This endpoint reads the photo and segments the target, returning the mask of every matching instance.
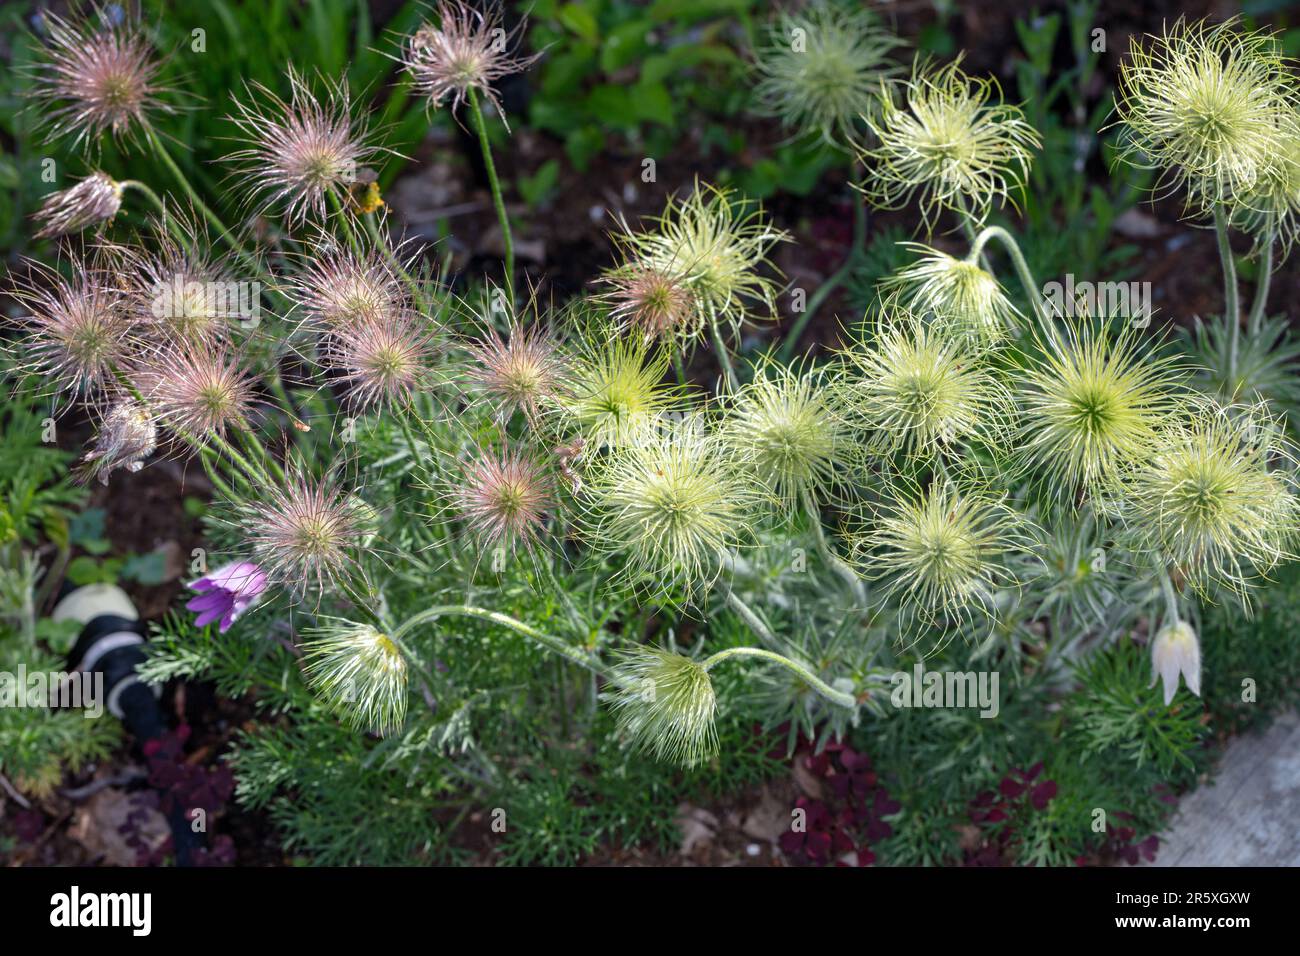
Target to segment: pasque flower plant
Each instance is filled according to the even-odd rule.
[[[1134,327],[1128,317],[1051,315],[1012,227],[989,221],[1024,185],[1040,136],[992,80],[968,76],[956,61],[895,77],[884,56],[894,45],[870,18],[819,5],[777,19],[777,33],[807,29],[808,53],[771,49],[759,57],[760,99],[792,129],[854,144],[866,197],[934,227],[946,215],[967,230],[910,246],[913,261],[883,282],[869,322],[847,322],[836,349],[786,362],[778,249],[792,237],[738,188],[695,181],[662,196],[662,214],[619,223],[602,273],[565,303],[523,295],[481,100],[500,107],[496,82],[537,60],[492,12],[446,2],[390,52],[416,93],[469,116],[486,161],[506,257],[492,283],[435,278],[383,209],[350,201],[357,167],[391,158],[368,91],[288,68],[279,87],[238,90],[230,101],[232,189],[266,227],[248,236],[227,227],[178,169],[150,125],[162,112],[149,41],[137,31],[72,45],[89,28],[61,21],[50,53],[57,78],[77,68],[100,88],[49,80],[34,107],[88,144],[139,130],[179,192],[147,188],[163,208],[144,230],[117,214],[127,183],[92,169],[38,215],[43,233],[102,232],[65,273],[33,269],[15,336],[15,381],[90,407],[99,427],[82,472],[125,487],[159,450],[195,463],[213,488],[207,532],[220,569],[194,581],[187,621],[168,620],[154,661],[188,663],[187,642],[203,640],[210,667],[242,666],[228,686],[264,690],[303,748],[336,759],[342,786],[408,785],[376,806],[415,801],[427,829],[429,802],[466,787],[502,787],[536,770],[536,760],[493,759],[532,733],[537,710],[582,762],[623,748],[698,769],[726,756],[727,722],[759,719],[744,689],[761,684],[770,725],[813,720],[838,733],[858,721],[889,720],[880,684],[918,656],[968,642],[995,667],[1068,686],[1079,658],[1126,640],[1148,641],[1169,702],[1179,673],[1199,693],[1196,609],[1202,599],[1244,603],[1258,580],[1290,558],[1298,522],[1294,452],[1278,410],[1214,391],[1160,331]],[[1270,256],[1294,214],[1279,161],[1295,101],[1289,70],[1264,39],[1239,29],[1178,26],[1133,56],[1119,110],[1132,161],[1159,164],[1220,227],[1246,226]],[[184,292],[232,280],[257,280],[264,321],[248,323]],[[1229,247],[1223,367],[1239,371],[1240,337],[1264,329],[1260,303],[1242,329]],[[159,316],[149,306],[167,282],[187,296]],[[719,374],[687,378],[687,359],[716,361]]]

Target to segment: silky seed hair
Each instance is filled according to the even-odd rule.
[[[357,182],[361,169],[382,152],[368,143],[369,133],[366,118],[354,115],[347,79],[322,79],[323,93],[319,96],[311,90],[305,77],[290,68],[286,77],[291,93],[287,101],[260,83],[245,84],[245,101],[235,100],[235,113],[228,117],[249,145],[224,157],[235,169],[230,179],[246,191],[245,201],[264,215],[281,209],[290,225],[300,225],[310,216],[320,221],[326,215],[331,193],[342,203],[352,184]]]
[[[1021,108],[1002,102],[1000,88],[994,78],[972,78],[961,70],[960,59],[934,70],[918,64],[907,83],[881,84],[878,118],[868,117],[868,124],[876,139],[876,145],[861,151],[860,157],[870,171],[861,188],[871,201],[884,208],[898,208],[917,198],[926,225],[932,224],[940,211],[954,210],[981,222],[995,204],[1014,202],[1014,194],[1026,182],[1033,151],[1041,146],[1039,135],[1025,119]]]
[[[438,24],[425,23],[404,42],[400,58],[406,72],[411,77],[414,89],[437,108],[449,99],[453,112],[457,112],[471,94],[489,101],[505,123],[505,114],[494,87],[504,77],[526,70],[541,57],[540,53],[522,56],[517,53],[518,43],[526,28],[527,20],[522,16],[508,32],[504,27],[500,3],[490,1],[483,11],[459,0],[439,0],[436,9]]]
[[[96,149],[106,134],[119,144],[136,144],[141,134],[153,136],[152,121],[157,115],[175,112],[165,99],[166,89],[158,79],[162,64],[139,22],[116,5],[92,7],[85,15],[65,18],[46,10],[39,15],[46,37],[33,71],[34,84],[31,94],[40,108],[38,114],[48,127],[48,140],[71,136],[76,147],[90,151]]]

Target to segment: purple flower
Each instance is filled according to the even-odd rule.
[[[187,609],[198,614],[195,625],[202,627],[220,619],[219,632],[224,634],[231,625],[255,600],[267,587],[267,574],[258,565],[248,562],[236,562],[227,565],[192,583],[188,586],[200,594],[185,605]]]

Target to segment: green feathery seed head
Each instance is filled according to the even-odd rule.
[[[862,576],[879,580],[883,594],[898,601],[903,620],[916,618],[930,625],[945,619],[965,619],[973,610],[989,611],[998,590],[1016,585],[1009,558],[1031,548],[1026,520],[1006,505],[976,490],[963,490],[950,483],[934,484],[924,490],[902,481],[853,545],[854,562]]]
[[[622,575],[634,584],[663,597],[675,591],[693,595],[709,587],[728,564],[732,551],[745,540],[754,521],[758,497],[742,466],[720,440],[706,430],[702,422],[693,417],[680,424],[645,428],[591,470],[585,490],[584,521],[592,548],[621,555],[626,560]]]
[[[932,315],[941,323],[984,343],[991,344],[1004,340],[1019,324],[1021,317],[996,278],[977,263],[955,258],[923,244],[905,243],[922,255],[917,262],[882,282],[883,290],[895,290],[901,306],[923,315]]]
[[[1165,34],[1133,49],[1121,72],[1117,111],[1127,141],[1120,157],[1145,168],[1161,168],[1170,184],[1186,186],[1190,200],[1208,209],[1244,196],[1255,187],[1282,146],[1297,99],[1297,85],[1275,39],[1265,33],[1241,31],[1234,20],[1214,26],[1178,20]]]
[[[958,61],[931,71],[918,65],[908,83],[882,84],[878,94],[880,118],[866,117],[879,144],[861,152],[860,158],[871,169],[862,191],[877,205],[896,209],[918,195],[927,224],[943,209],[959,210],[981,222],[995,200],[1006,203],[1027,178],[1032,150],[1040,146],[1040,138],[1018,107],[1000,102],[1001,90],[994,79],[975,79],[964,74]]]
[[[1300,236],[1300,110],[1290,106],[1283,113],[1284,130],[1280,133],[1276,149],[1270,151],[1266,164],[1252,187],[1241,196],[1232,209],[1234,223],[1255,235],[1260,245],[1275,241],[1279,242],[1286,255]]]
[[[590,330],[580,338],[577,353],[564,370],[564,393],[559,400],[561,411],[592,448],[620,445],[670,410],[682,395],[682,388],[665,380],[671,361],[670,352],[644,335],[620,335],[614,330],[602,325]]]
[[[801,11],[780,13],[771,25],[768,44],[755,51],[755,68],[760,77],[754,93],[760,114],[776,117],[797,134],[818,134],[827,142],[840,146],[859,141],[861,118],[877,109],[875,93],[882,78],[895,74],[899,68],[888,59],[891,51],[902,45],[868,10],[845,8],[827,0],[817,0]]]
[[[1157,355],[1127,326],[1117,332],[1106,322],[1088,322],[1060,333],[1049,329],[1040,339],[1041,359],[1023,372],[1022,417],[1019,446],[1024,461],[1052,477],[1060,494],[1070,494],[1081,487],[1092,492],[1116,475],[1119,467],[1150,454],[1158,429],[1178,410],[1181,375],[1168,356]]]
[[[877,433],[877,440],[890,450],[900,449],[909,454],[930,455],[956,443],[977,439],[992,444],[1001,444],[1006,425],[1009,394],[965,338],[923,323],[917,315],[901,314],[892,322],[883,323],[868,344],[850,349],[843,355],[856,374],[844,376],[845,404],[855,409],[866,427]]]
[[[1195,411],[1190,420],[1171,423],[1161,431],[1152,450],[1127,470],[1119,489],[1118,509],[1139,549],[1150,552],[1158,562],[1170,562],[1197,590],[1207,594],[1219,586],[1244,597],[1248,584],[1289,556],[1300,512],[1292,486],[1296,457],[1283,437],[1281,425],[1262,408],[1224,408],[1208,405]],[[1270,467],[1282,464],[1288,474]]]
[[[385,735],[402,728],[406,715],[407,666],[400,650],[391,638],[369,625],[332,619],[324,626],[307,631],[308,640],[304,645],[306,679],[321,699],[349,725],[358,730]]]
[[[710,677],[704,666],[686,656],[643,645],[625,652],[615,671],[613,681],[617,689],[609,695],[620,732],[635,748],[652,754],[658,760],[680,764],[689,768],[713,758],[719,750],[715,727],[716,700]]]
[[[754,380],[732,397],[719,436],[753,472],[757,480],[784,509],[798,508],[805,496],[819,503],[840,479],[840,472],[851,456],[854,438],[841,405],[842,391],[826,381],[824,373],[766,363],[757,367]]]
[[[733,197],[732,191],[697,182],[694,190],[684,201],[671,200],[651,231],[636,234],[627,229],[618,241],[631,262],[668,274],[684,276],[707,323],[717,326],[725,322],[736,329],[745,320],[757,318],[759,309],[768,317],[775,317],[778,286],[763,270],[774,269],[767,256],[775,243],[788,240],[788,235],[768,223],[759,204]]]

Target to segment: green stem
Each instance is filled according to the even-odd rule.
[[[488,176],[494,204],[502,231],[505,251],[505,273],[507,289],[513,299],[514,248],[511,230],[492,154],[485,123],[477,96],[471,87],[468,91],[468,102],[479,139],[480,147]]]
[[[1270,231],[1266,237],[1259,267],[1260,271],[1255,296],[1249,316],[1248,325],[1248,332],[1252,339],[1258,335],[1260,327],[1265,316],[1274,260],[1275,233]]]
[[[471,605],[442,605],[429,608],[414,615],[398,627],[390,636],[395,643],[416,628],[442,617],[451,616],[467,617],[492,622],[531,639],[573,663],[607,679],[611,676],[608,670],[599,660],[564,642],[508,615]]]
[[[778,354],[784,364],[789,362],[803,333],[820,307],[833,291],[847,279],[858,262],[865,244],[867,220],[865,198],[861,192],[854,190],[854,226],[852,243],[839,269],[826,280],[814,293],[807,303],[804,311],[797,319],[787,334]]]
[[[709,322],[710,331],[724,377],[730,391],[735,392],[739,387],[739,381],[729,354],[729,351],[719,329],[715,318],[711,318]]]
[[[779,664],[794,673],[812,689],[825,698],[841,706],[856,709],[857,701],[855,695],[835,689],[819,678],[806,667],[780,654],[760,648],[746,647],[736,647],[721,651],[704,660],[701,666],[707,671],[727,659],[733,657],[753,657]]]
[[[816,546],[824,562],[842,578],[853,590],[859,601],[865,604],[865,597],[862,581],[852,567],[835,553],[826,538],[821,523],[820,510],[806,487],[801,493],[801,501],[812,528]]]
[[[138,180],[122,180],[118,184],[124,194],[127,190],[133,189],[145,196],[163,217],[167,215],[167,210],[162,200],[156,192],[146,184]]]
[[[1230,343],[1228,377],[1229,387],[1235,392],[1238,386],[1237,377],[1238,358],[1240,345],[1240,320],[1236,270],[1229,239],[1227,217],[1222,206],[1215,206],[1214,219],[1218,248],[1224,275],[1224,287],[1225,303],[1224,318],[1230,327]]]
[[[556,575],[549,555],[542,554],[537,557],[537,563],[547,584],[555,594],[559,596],[571,624],[575,628],[575,632],[585,638],[588,634],[588,630],[585,620],[570,596],[569,591],[561,585]]]
[[[331,187],[327,192],[330,204],[342,225],[346,239],[354,255],[361,260],[364,256],[363,249],[342,202],[335,191]]]
[[[187,196],[207,221],[217,232],[220,237],[253,272],[261,274],[256,261],[235,238],[233,234],[202,199],[195,190],[154,131],[149,129],[147,135],[155,154],[171,173]]]
[[[991,239],[999,240],[1008,253],[1011,261],[1028,299],[1036,320],[1045,328],[1049,321],[1042,303],[1042,293],[1015,238],[1005,229],[999,226],[987,226],[975,237],[966,261],[972,264],[982,255],[984,248]]]
[[[1166,567],[1161,565],[1159,572],[1160,584],[1166,607],[1166,624],[1172,624],[1181,619],[1179,612],[1177,595]]]

